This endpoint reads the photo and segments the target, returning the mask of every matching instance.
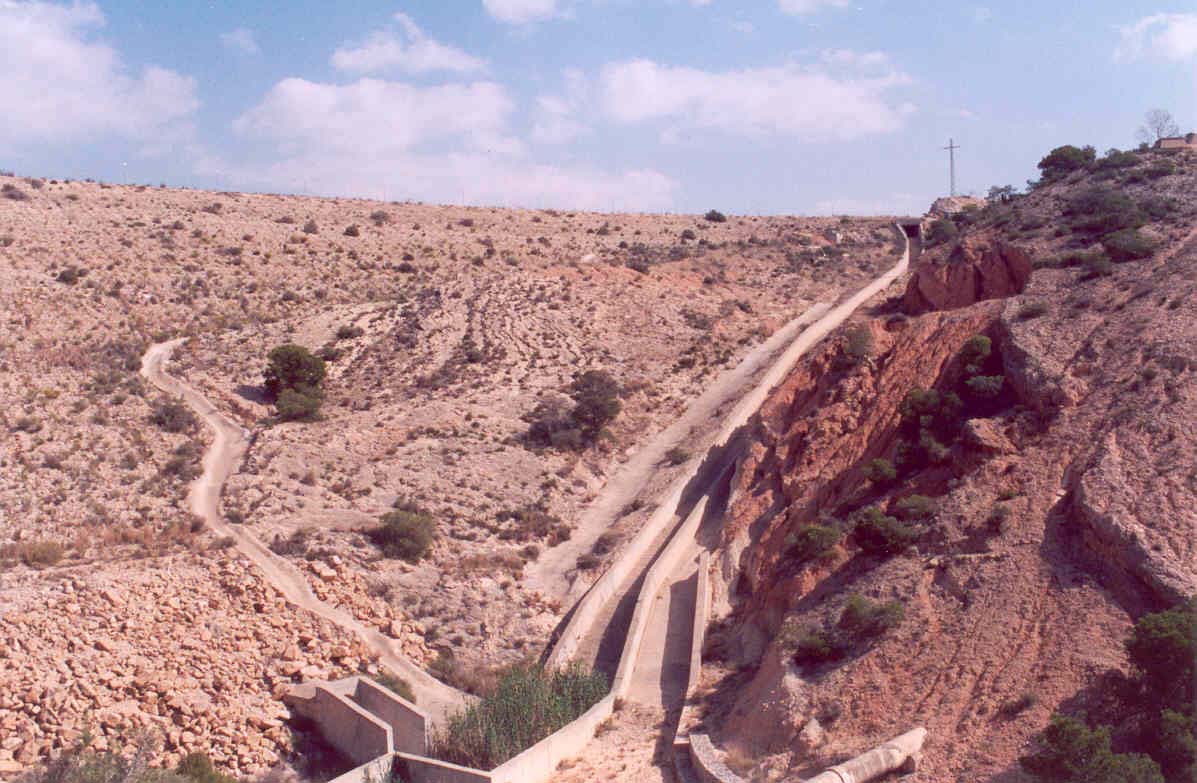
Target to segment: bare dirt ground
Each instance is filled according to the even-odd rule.
[[[171,723],[181,732],[164,747],[163,760],[190,749],[210,750],[221,768],[241,775],[261,770],[291,753],[291,739],[262,702],[236,696],[259,671],[271,670],[267,691],[301,679],[377,667],[371,648],[271,591],[259,570],[193,514],[186,499],[211,432],[139,376],[140,357],[151,343],[187,336],[170,368],[251,438],[243,468],[227,482],[223,508],[301,573],[316,600],[397,641],[406,657],[468,685],[490,666],[536,654],[564,610],[554,597],[523,586],[524,568],[570,530],[617,466],[668,425],[717,377],[813,302],[834,299],[873,276],[892,254],[886,221],[735,217],[716,224],[693,216],[614,215],[466,208],[208,192],[0,177],[8,187],[0,201],[0,441],[0,712],[0,762],[6,774],[45,758],[88,727],[114,742],[134,725]],[[90,637],[64,645],[53,607],[68,583],[75,626],[112,623],[118,610],[92,586],[132,572],[152,575],[156,600],[195,603],[174,626],[137,613],[117,623],[114,643],[161,639],[161,664],[191,671],[175,652],[211,612],[259,636],[255,645],[236,640],[237,676],[218,681],[196,668],[198,689],[213,699],[207,712],[169,703],[131,659],[91,655]],[[605,368],[623,384],[623,411],[598,447],[580,454],[530,451],[517,442],[536,403],[557,396],[576,371]],[[332,357],[322,422],[269,426],[259,390],[266,351],[291,339]],[[438,537],[431,558],[418,565],[382,560],[363,532],[399,495],[418,501],[437,517]],[[560,520],[549,537],[523,530],[511,515],[531,507]],[[628,507],[613,527],[608,546],[633,532],[649,509]],[[40,693],[64,683],[69,695],[55,711],[40,709]],[[124,717],[95,726],[90,715],[119,703]],[[575,574],[595,573],[615,545]]]

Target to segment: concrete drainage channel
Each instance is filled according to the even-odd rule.
[[[641,561],[660,537],[667,534],[667,541],[644,574],[609,693],[580,717],[491,771],[471,769],[428,758],[430,719],[418,707],[370,681],[355,677],[331,683],[309,683],[298,686],[288,700],[296,711],[316,722],[331,744],[360,766],[335,779],[332,783],[370,783],[396,774],[409,783],[541,783],[552,778],[561,762],[580,754],[615,708],[631,691],[654,601],[684,567],[698,561],[682,717],[678,725],[683,728],[701,669],[701,651],[710,609],[709,553],[698,545],[697,536],[718,485],[733,473],[739,459],[729,444],[804,353],[841,324],[850,314],[906,271],[910,255],[909,230],[904,224],[895,226],[906,241],[902,258],[894,267],[845,302],[825,312],[796,338],[757,386],[734,409],[705,460],[695,460],[692,469],[676,481],[659,508],[608,571],[582,597],[548,657],[548,666],[561,666],[569,661],[630,576],[631,565]],[[918,728],[816,777],[808,783],[858,783],[917,762],[926,731]],[[743,780],[723,764],[706,734],[685,735],[683,730],[674,737],[675,762],[684,781],[694,776],[705,783],[737,783]],[[688,509],[683,509],[683,500],[700,474],[712,478]]]

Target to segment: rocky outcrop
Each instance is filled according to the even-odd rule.
[[[1093,466],[1081,475],[1074,489],[1073,512],[1082,529],[1082,542],[1105,572],[1135,588],[1145,588],[1154,599],[1164,605],[1176,604],[1197,595],[1197,574],[1193,567],[1195,551],[1190,537],[1171,535],[1179,530],[1197,530],[1197,512],[1188,502],[1191,498],[1179,473],[1155,468],[1157,448],[1139,433],[1121,430],[1110,433],[1103,439]],[[1181,522],[1178,526],[1156,524],[1161,515]]]
[[[965,307],[979,301],[1006,297],[1023,291],[1030,277],[1032,269],[1029,256],[1021,249],[1005,242],[980,239],[967,239],[957,244],[945,260],[931,260],[920,265],[912,275],[903,298],[903,306],[906,313],[915,314]]]

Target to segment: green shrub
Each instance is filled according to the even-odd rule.
[[[1001,393],[1004,383],[1004,376],[1000,375],[987,376],[983,375],[977,375],[967,380],[965,384],[970,393],[974,396],[981,399],[992,399],[997,397]]]
[[[1073,231],[1102,235],[1129,228],[1138,228],[1146,222],[1147,216],[1131,198],[1123,193],[1109,188],[1094,187],[1079,193],[1069,201],[1064,213],[1070,220],[1069,224]]]
[[[897,471],[894,466],[889,460],[882,458],[872,459],[866,468],[864,477],[878,487],[885,487],[897,479]]]
[[[929,519],[936,514],[936,505],[933,499],[924,495],[914,494],[901,499],[895,505],[898,514],[903,520],[910,521]]]
[[[268,362],[264,374],[264,385],[267,391],[273,398],[277,398],[285,389],[318,389],[326,374],[325,362],[303,347],[295,344],[283,344],[272,349],[268,355]]]
[[[784,542],[785,548],[784,556],[804,563],[821,558],[831,552],[842,539],[842,534],[837,528],[816,524],[805,527],[797,532],[787,535]]]
[[[446,729],[434,739],[432,754],[445,761],[484,770],[496,767],[577,718],[606,695],[608,684],[603,674],[586,672],[578,663],[561,670],[549,672],[535,665],[517,665],[503,673],[495,689],[465,710],[450,717]]]
[[[277,397],[275,405],[279,419],[286,421],[309,421],[316,418],[323,401],[323,397],[319,390],[301,387],[284,389]]]
[[[711,222],[726,222],[727,218],[724,214],[716,210],[712,209],[704,215],[704,219]]]
[[[89,747],[90,740],[89,736],[75,746],[64,750],[46,764],[28,772],[21,778],[24,783],[195,783],[194,779],[170,771],[149,766],[150,757],[154,754],[153,744],[145,734],[136,737],[133,753],[126,753],[119,747],[113,750],[98,751]]]
[[[174,433],[182,433],[192,431],[198,424],[196,417],[184,403],[173,400],[159,400],[152,408],[151,419],[158,427],[167,432]]]
[[[335,336],[337,340],[343,340],[354,339],[363,335],[365,330],[361,327],[347,324],[339,327],[336,331]]]
[[[1152,242],[1135,229],[1124,229],[1105,236],[1102,240],[1102,246],[1111,261],[1119,263],[1146,258],[1151,256],[1155,248]]]
[[[793,656],[795,663],[801,666],[816,666],[842,658],[844,653],[834,638],[826,632],[817,630],[807,630],[799,635],[796,641]]]
[[[1081,276],[1081,280],[1086,280],[1101,277],[1109,276],[1113,272],[1111,258],[1103,252],[1096,252],[1086,256],[1084,263],[1085,268]]]
[[[221,774],[215,770],[208,756],[202,752],[192,752],[179,761],[175,771],[193,783],[238,783],[236,778]]]
[[[677,466],[687,461],[690,457],[690,453],[686,450],[680,447],[673,447],[666,452],[665,459],[666,463],[671,466]]]
[[[402,698],[413,704],[416,704],[416,698],[410,683],[405,679],[389,672],[385,670],[380,670],[378,674],[374,675],[372,679],[381,686],[388,689]]]
[[[1038,751],[1019,759],[1023,769],[1044,783],[1165,783],[1158,764],[1141,754],[1116,754],[1111,750],[1109,729],[1105,727],[1091,729],[1081,720],[1056,714],[1044,732]]]
[[[959,229],[957,225],[951,218],[943,217],[932,222],[927,233],[926,240],[929,245],[938,245],[955,239],[959,234]]]
[[[1048,308],[1045,302],[1029,302],[1018,309],[1016,316],[1019,320],[1029,320],[1040,317],[1048,312]]]
[[[979,372],[980,368],[991,355],[992,351],[992,343],[989,337],[982,335],[974,335],[962,347],[958,355],[967,372],[971,375]]]
[[[379,526],[372,531],[372,538],[386,557],[402,559],[412,563],[417,562],[426,555],[435,538],[435,521],[429,514],[408,510],[398,509],[382,515]]]
[[[844,635],[855,643],[865,642],[876,638],[900,624],[904,617],[904,607],[899,601],[884,602],[874,602],[859,594],[852,594],[848,598],[838,620],[837,627]]]
[[[360,230],[357,224],[351,224],[344,229],[343,234],[349,237],[358,237],[360,234]]]
[[[875,349],[875,342],[872,332],[867,325],[862,324],[849,329],[847,333],[844,351],[845,355],[853,365],[858,364],[862,361],[874,355]]]
[[[1192,710],[1194,701],[1195,662],[1197,662],[1197,607],[1191,605],[1174,608],[1166,611],[1146,614],[1136,623],[1131,636],[1126,642],[1126,649],[1132,664],[1136,667],[1149,694],[1160,704]]]
[[[884,513],[877,507],[870,507],[863,510],[858,514],[853,531],[854,538],[862,550],[869,554],[880,557],[889,557],[902,553],[919,538],[919,531]]]

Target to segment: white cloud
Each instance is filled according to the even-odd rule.
[[[246,28],[237,28],[220,35],[220,41],[226,48],[249,55],[255,55],[261,52],[252,31]]]
[[[565,73],[565,89],[563,95],[542,95],[537,98],[537,108],[532,131],[533,141],[550,144],[565,144],[588,132],[589,128],[578,116],[584,113],[589,96],[589,86],[583,73],[575,69],[568,69]]]
[[[787,14],[798,15],[806,15],[818,12],[824,8],[841,8],[849,6],[849,0],[779,0],[780,10]]]
[[[391,70],[413,73],[433,71],[449,71],[463,73],[478,71],[485,67],[485,62],[457,48],[430,39],[409,16],[403,13],[396,13],[393,18],[398,22],[400,30],[391,29],[375,31],[360,44],[338,48],[331,57],[331,64],[339,70],[360,73],[369,73]]]
[[[102,42],[90,40],[90,32],[104,24],[103,14],[93,2],[65,6],[39,2],[0,1],[0,104],[4,107],[4,120],[0,125],[0,147],[25,143],[78,141],[108,134],[139,140],[162,136],[166,128],[192,114],[198,106],[194,80],[158,66],[145,66],[138,75],[130,75],[116,50]]]
[[[557,0],[483,0],[483,5],[488,13],[498,21],[511,24],[524,24],[551,18],[559,14],[559,10]]]
[[[913,108],[892,96],[894,89],[909,83],[909,77],[892,68],[881,53],[854,53],[842,50],[825,53],[822,64],[809,66],[793,64],[777,67],[718,72],[663,65],[644,59],[607,64],[600,74],[603,108],[609,117],[619,123],[663,122],[680,128],[710,130],[745,136],[776,134],[808,141],[845,140],[898,130]]]
[[[508,132],[513,103],[502,86],[489,82],[424,87],[365,78],[348,85],[319,84],[291,77],[276,84],[259,104],[236,120],[233,128],[245,136],[268,142],[279,154],[273,161],[232,165],[208,160],[205,172],[244,186],[345,195],[537,207],[550,206],[587,209],[664,210],[672,205],[677,183],[652,169],[612,173],[589,168],[549,166],[529,161],[523,144]]]
[[[368,156],[404,151],[434,142],[442,144],[450,140],[475,149],[518,150],[519,142],[506,134],[505,127],[514,104],[502,86],[491,82],[418,87],[406,83],[365,78],[348,85],[315,83],[299,78],[288,78],[276,84],[260,104],[238,118],[233,126],[239,132],[297,146],[315,144]]]
[[[1115,51],[1115,60],[1130,61],[1146,56],[1152,56],[1175,61],[1184,61],[1197,56],[1197,13],[1157,13],[1143,18],[1131,25],[1120,27],[1120,41]]]
[[[731,23],[731,28],[735,31],[744,34],[752,34],[755,30],[754,25],[750,22],[742,20],[738,20]]]

